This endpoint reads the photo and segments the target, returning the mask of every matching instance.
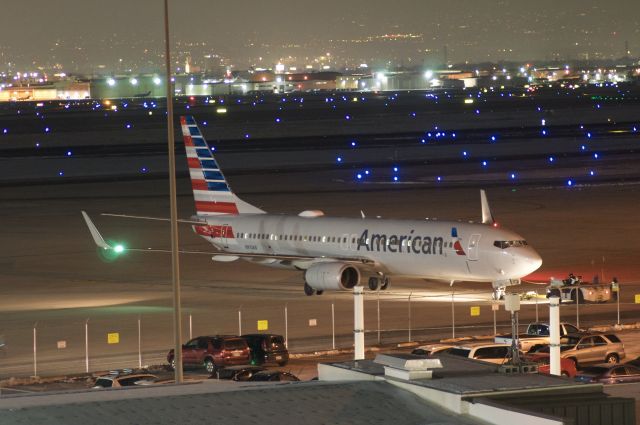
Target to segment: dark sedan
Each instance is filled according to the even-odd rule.
[[[273,370],[265,370],[253,374],[247,381],[257,382],[259,381],[263,382],[286,381],[299,381],[299,379],[294,375],[290,373],[281,371]]]
[[[584,368],[576,378],[576,380],[584,382],[610,384],[619,383],[640,382],[640,369],[632,365],[627,364],[619,365],[610,365],[598,365]]]

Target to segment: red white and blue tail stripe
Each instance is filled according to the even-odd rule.
[[[182,116],[180,119],[195,203],[196,211],[198,216],[208,216],[226,214],[234,215],[263,213],[265,212],[241,200],[231,190],[200,130],[192,116]]]

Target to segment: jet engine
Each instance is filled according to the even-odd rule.
[[[360,273],[358,269],[351,265],[337,262],[315,263],[305,271],[304,278],[307,285],[314,290],[320,293],[325,290],[339,290],[346,291],[351,289],[360,282]]]

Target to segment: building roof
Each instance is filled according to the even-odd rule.
[[[47,403],[44,396],[37,402],[38,396],[26,397],[37,400],[33,403],[25,402],[24,396],[0,399],[0,415],[4,423],[31,425],[40,423],[69,425],[94,423],[125,424],[195,424],[224,422],[237,424],[258,423],[262,425],[280,425],[284,423],[365,425],[388,424],[445,425],[449,424],[472,425],[484,423],[468,416],[455,414],[384,381],[346,382],[335,383],[307,382],[280,384],[251,385],[232,383],[233,389],[225,382],[208,381],[199,384],[148,388],[130,388],[79,393],[50,395],[55,399],[53,404]],[[222,391],[218,385],[225,387],[228,391]]]

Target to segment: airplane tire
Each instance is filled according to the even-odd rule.
[[[304,291],[307,296],[311,296],[315,294],[316,291],[310,286],[305,282],[304,287]]]
[[[322,290],[318,290],[317,292],[316,290],[316,295],[322,295],[324,291]]]
[[[382,279],[382,283],[380,287],[381,290],[387,290],[390,285],[390,279],[387,277],[386,277]]]
[[[379,285],[379,279],[375,277],[371,277],[368,281],[368,286],[370,290],[374,291],[378,289]]]

